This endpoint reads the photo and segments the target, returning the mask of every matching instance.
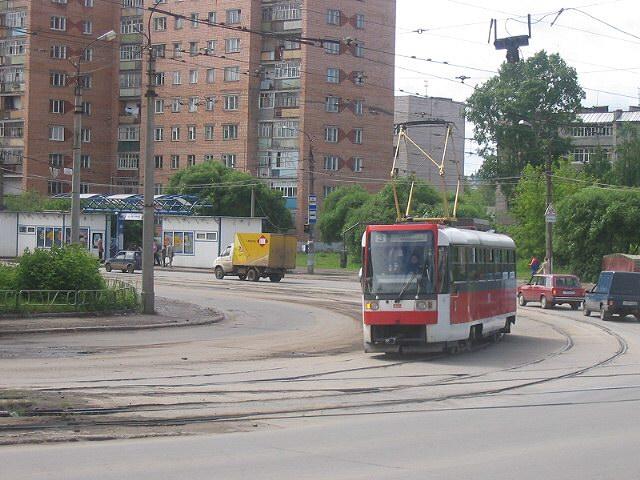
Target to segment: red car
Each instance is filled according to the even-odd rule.
[[[542,308],[547,309],[551,308],[557,304],[569,304],[573,310],[577,310],[584,300],[585,293],[585,289],[581,287],[578,277],[571,275],[565,275],[552,274],[548,275],[534,275],[528,283],[519,286],[517,290],[518,302],[519,306],[524,306],[529,302],[540,302]]]

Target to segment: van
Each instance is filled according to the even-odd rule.
[[[601,320],[610,320],[613,314],[622,316],[633,315],[640,320],[640,272],[603,271],[600,274],[598,281],[594,287],[586,293],[583,305],[583,315],[590,316],[592,312],[599,312]]]

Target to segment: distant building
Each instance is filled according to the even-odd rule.
[[[563,134],[571,139],[572,147],[569,153],[573,156],[575,162],[586,163],[590,161],[591,156],[600,151],[611,159],[615,159],[615,152],[617,147],[621,142],[621,129],[624,124],[633,124],[640,127],[640,107],[632,107],[627,111],[620,110],[610,111],[608,106],[601,106],[584,109],[579,115],[576,123],[563,129]]]
[[[438,120],[449,122],[453,125],[453,133],[448,145],[445,161],[445,176],[447,188],[455,191],[458,176],[456,164],[457,161],[461,173],[464,173],[465,117],[463,103],[444,98],[434,97],[406,96],[398,96],[395,100],[395,126],[411,122]],[[397,165],[399,169],[400,176],[407,176],[413,174],[439,189],[441,183],[438,167],[430,161],[414,146],[409,143],[405,145],[401,143]],[[406,131],[409,137],[438,162],[442,160],[445,141],[446,125],[413,125],[407,126]],[[396,135],[394,139],[394,149],[398,139],[396,130]]]

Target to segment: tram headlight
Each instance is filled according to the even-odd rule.
[[[379,310],[379,303],[376,301],[371,301],[366,303],[366,309],[371,311],[375,311]]]
[[[422,300],[418,301],[416,301],[416,310],[420,311],[424,311],[427,310],[428,306],[427,302]]]

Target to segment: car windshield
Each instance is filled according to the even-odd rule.
[[[556,277],[555,282],[555,283],[557,287],[566,288],[579,288],[580,284],[578,278],[576,277],[570,276],[572,277]]]
[[[371,233],[370,252],[370,265],[368,282],[369,292],[378,295],[393,295],[398,298],[407,298],[418,294],[433,293],[434,289],[433,267],[434,255],[434,248],[433,233],[429,231],[375,231]]]

